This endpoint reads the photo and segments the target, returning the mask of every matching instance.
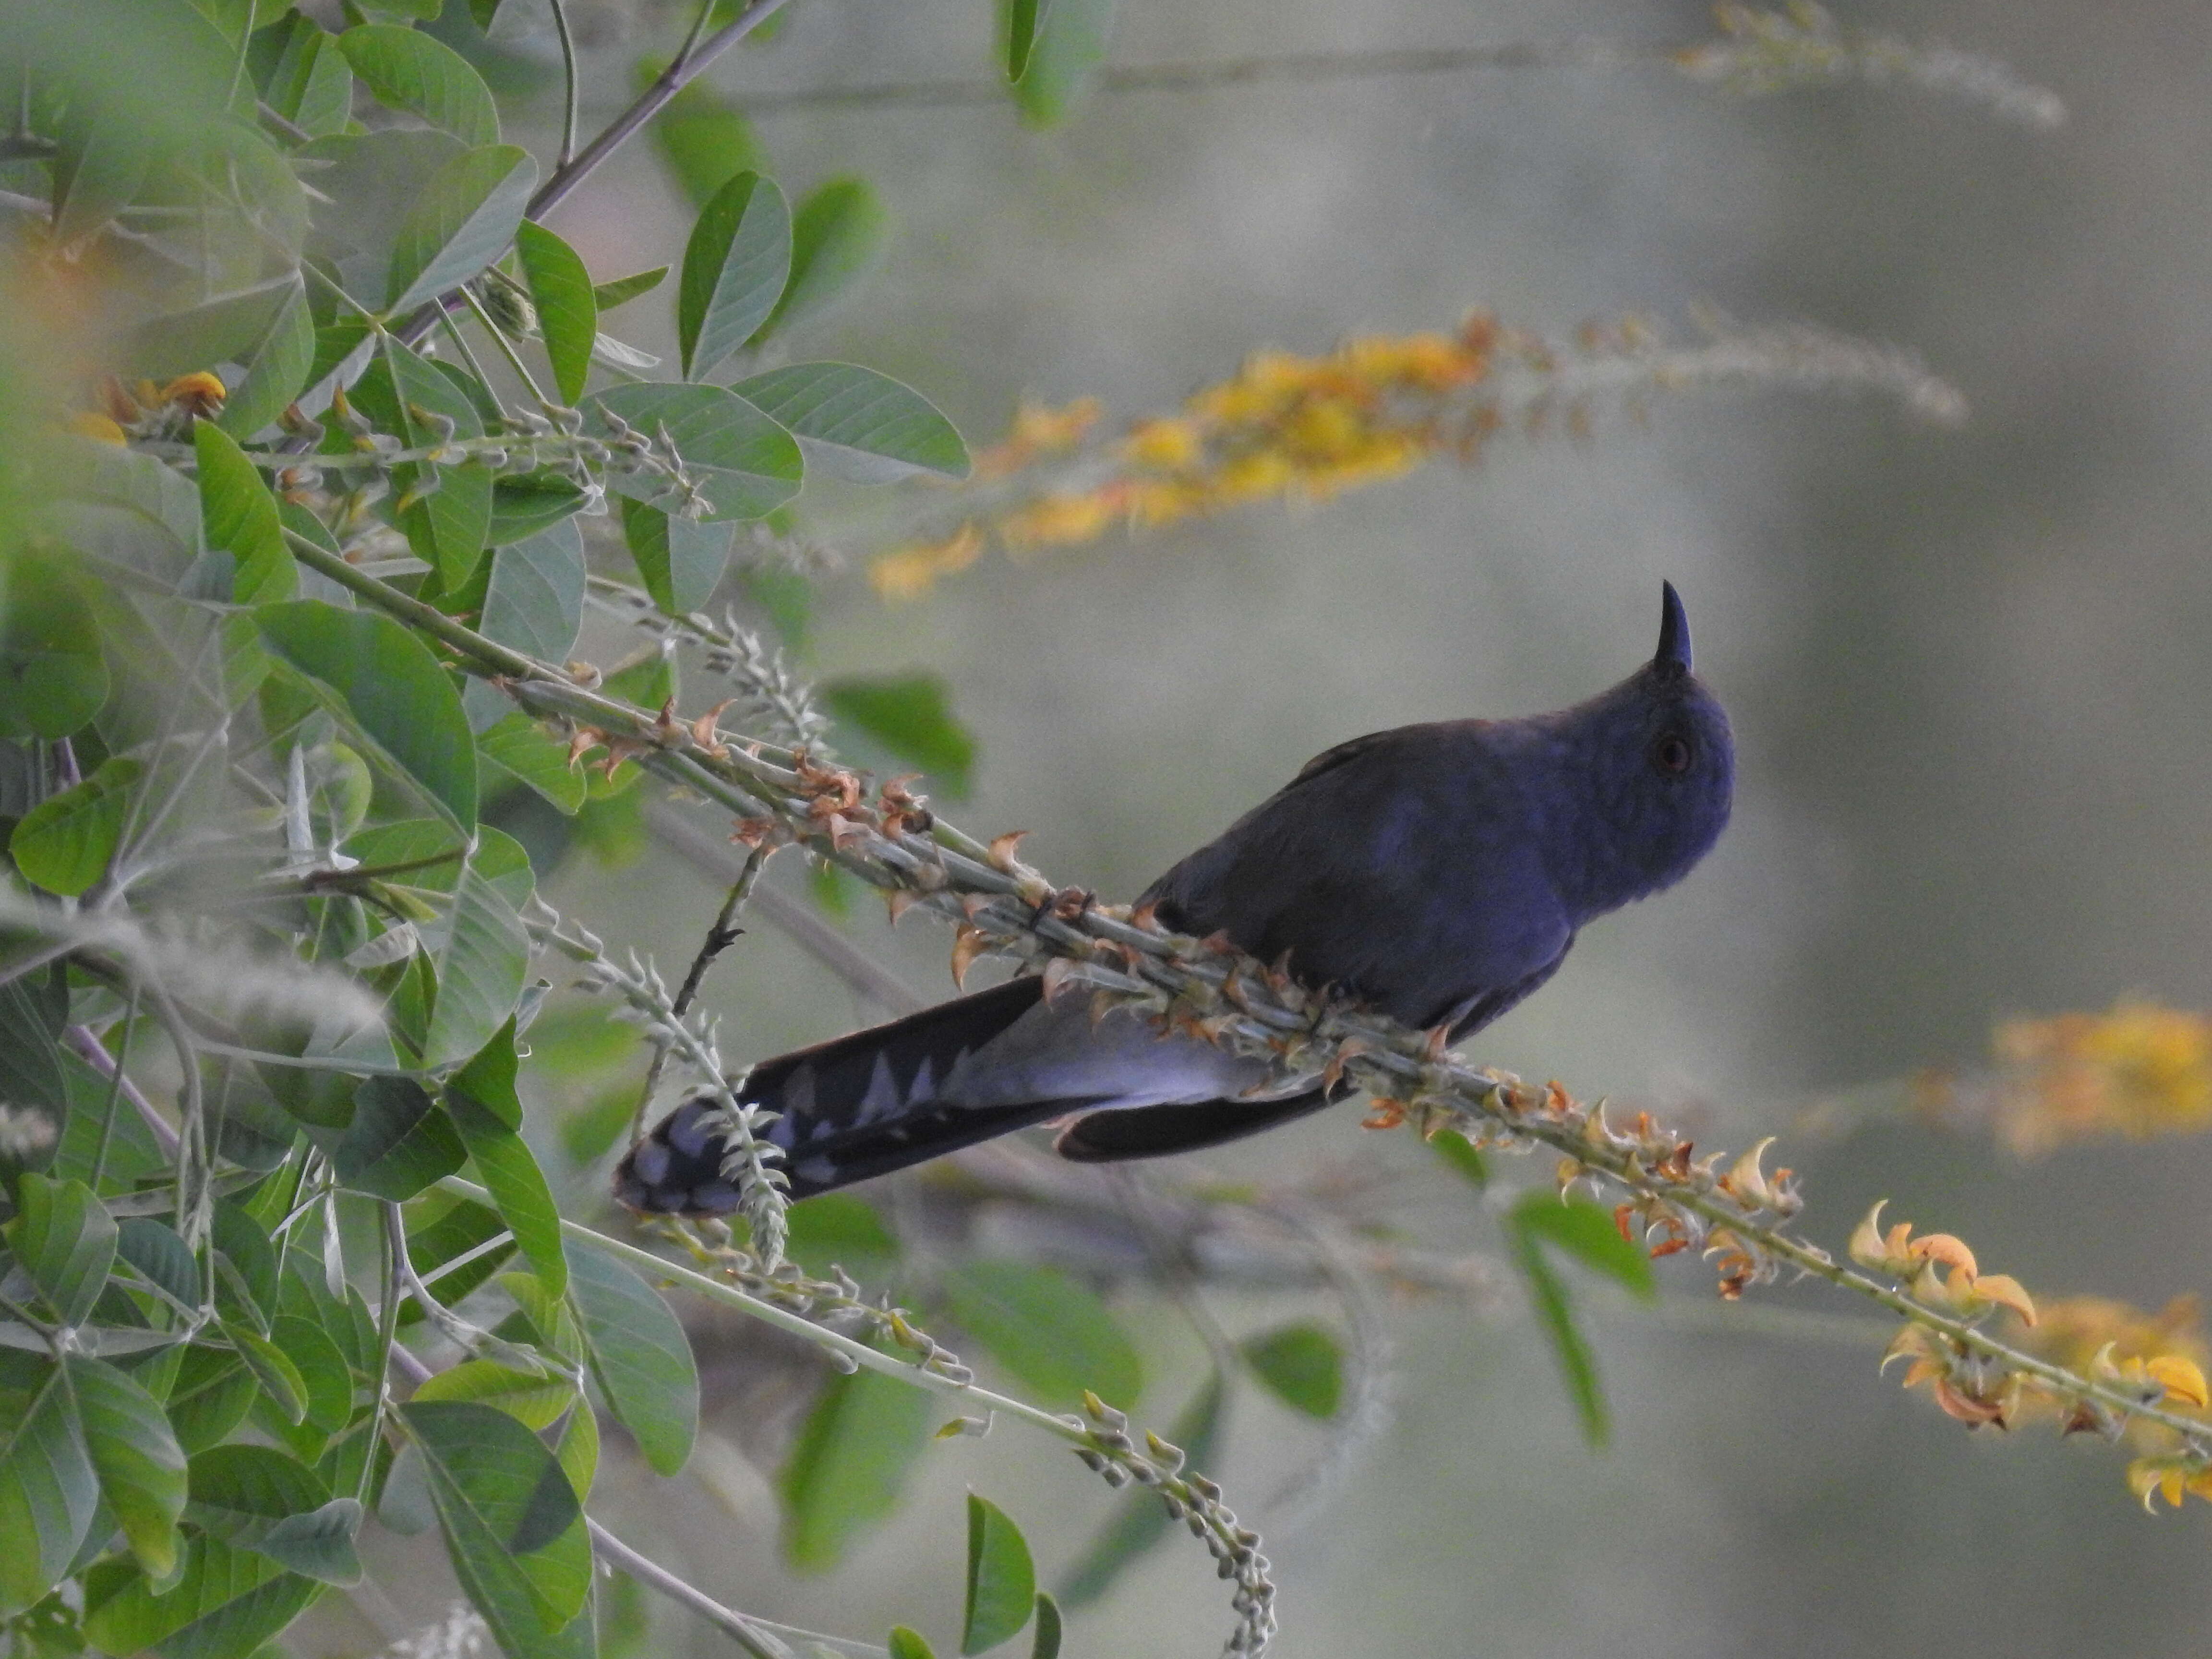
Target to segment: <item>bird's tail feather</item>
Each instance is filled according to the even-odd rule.
[[[956,1109],[933,1102],[936,1090],[962,1060],[1000,1034],[1039,1001],[1042,981],[1030,976],[768,1061],[754,1070],[738,1091],[739,1099],[779,1114],[764,1137],[782,1150],[791,1197],[801,1198],[902,1167],[1059,1114],[1089,1102],[1050,1101]],[[738,1193],[720,1169],[724,1147],[712,1098],[689,1100],[654,1127],[623,1160],[614,1177],[616,1197],[631,1208],[649,1212],[721,1214],[737,1208]]]

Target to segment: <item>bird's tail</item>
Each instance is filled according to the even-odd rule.
[[[764,1137],[781,1150],[791,1198],[803,1198],[895,1170],[1040,1121],[1082,1103],[1054,1099],[986,1105],[960,1105],[945,1097],[945,1085],[961,1073],[964,1062],[1041,1002],[1042,981],[1024,978],[770,1060],[755,1068],[738,1091],[739,1099],[778,1114]],[[687,1101],[653,1127],[621,1162],[613,1182],[617,1201],[647,1212],[722,1214],[736,1209],[738,1194],[721,1168],[725,1146],[712,1097]]]
[[[1279,1079],[1265,1060],[1237,1057],[1188,1034],[1164,1034],[1146,1016],[1118,1010],[1093,1021],[1085,998],[1044,1006],[1040,978],[1025,978],[762,1064],[740,1086],[738,1098],[776,1114],[764,1137],[780,1149],[790,1197],[803,1198],[900,1169],[1048,1119],[1081,1114],[1057,1145],[1063,1157],[1090,1162],[1157,1156],[1218,1144],[1318,1108],[1329,1097],[1310,1079]],[[738,1208],[739,1193],[723,1170],[725,1137],[711,1097],[684,1103],[633,1147],[615,1174],[617,1199],[639,1212],[722,1214]]]

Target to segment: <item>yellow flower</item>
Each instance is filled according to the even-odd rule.
[[[1107,491],[1098,490],[1079,494],[1048,495],[1017,510],[999,525],[1000,534],[1009,548],[1079,544],[1097,538],[1112,525],[1115,516],[1115,500]]]
[[[70,416],[64,423],[67,429],[80,435],[106,443],[122,445],[126,442],[125,435],[117,422],[106,415],[87,411],[79,411]]]
[[[939,543],[909,545],[884,555],[871,562],[868,574],[871,585],[885,599],[911,599],[924,593],[941,577],[957,573],[973,564],[984,548],[984,536],[971,521],[964,524],[951,537]]]
[[[228,395],[223,382],[211,372],[199,371],[176,377],[160,390],[157,401],[161,404],[182,405],[196,416],[207,416],[220,410]]]
[[[2136,1138],[2212,1128],[2212,1019],[2143,1003],[2120,1003],[2107,1015],[2068,1014],[2044,1020],[2016,1020],[2000,1026],[1993,1042],[2000,1072],[1996,1112],[1999,1130],[2015,1151],[2034,1153],[2067,1141],[2113,1133]]]
[[[1103,404],[1097,398],[1084,398],[1059,408],[1025,401],[1018,407],[1009,435],[1000,443],[975,455],[971,476],[979,480],[1003,477],[1020,470],[1042,456],[1063,453],[1078,446],[1103,413]]]
[[[1214,479],[1216,501],[1224,504],[1261,499],[1282,493],[1292,481],[1296,472],[1291,459],[1276,450],[1256,450],[1228,461]]]
[[[1141,422],[1132,428],[1121,448],[1124,457],[1132,463],[1161,471],[1179,471],[1194,466],[1203,454],[1203,440],[1196,426],[1188,419],[1157,418]]]

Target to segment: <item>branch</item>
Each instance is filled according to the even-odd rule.
[[[707,973],[715,961],[744,932],[733,925],[735,917],[751,896],[773,849],[763,844],[746,859],[714,921],[710,925],[684,978],[669,1007],[669,1013],[679,1023],[688,1012]],[[659,1085],[672,1045],[658,1041],[632,1121],[631,1137],[633,1146],[642,1134],[645,1118]]]
[[[1510,1078],[1480,1073],[1445,1054],[1442,1031],[1421,1033],[1316,994],[1224,947],[1170,933],[1147,916],[1096,903],[1076,890],[1058,890],[1002,843],[989,847],[888,789],[865,801],[856,779],[769,746],[703,744],[682,723],[580,690],[539,664],[527,680],[489,675],[529,713],[586,725],[656,774],[737,813],[763,834],[787,834],[912,906],[932,909],[958,926],[957,960],[988,950],[1043,969],[1049,994],[1080,982],[1105,1001],[1148,1012],[1166,1025],[1294,1072],[1351,1078],[1424,1131],[1454,1128],[1480,1143],[1522,1149],[1541,1144],[1566,1155],[1574,1174],[1614,1182],[1648,1224],[1680,1242],[1730,1252],[1724,1294],[1797,1270],[1850,1291],[1939,1335],[1960,1352],[2118,1419],[2152,1422],[2179,1437],[2190,1455],[2212,1461],[2212,1425],[2165,1410],[2137,1392],[2050,1364],[1987,1334],[1977,1322],[1835,1261],[1826,1252],[1785,1231],[1801,1201],[1758,1173],[1755,1156],[1722,1173],[1712,1158],[1692,1164],[1686,1142],[1645,1118],[1626,1134],[1559,1090],[1535,1091]],[[428,610],[325,553],[301,554],[392,615]],[[434,611],[437,632],[473,660],[503,650]],[[878,1369],[898,1364],[864,1349]]]

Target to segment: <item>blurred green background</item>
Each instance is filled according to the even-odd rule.
[[[1919,428],[1884,403],[1779,392],[1656,397],[1649,426],[1497,443],[1474,472],[1446,465],[1306,513],[1266,509],[1011,564],[994,556],[915,605],[884,605],[853,568],[823,587],[807,671],[942,673],[979,745],[968,829],[1032,830],[1024,853],[1053,876],[1124,898],[1332,742],[1405,720],[1553,708],[1611,684],[1650,649],[1662,575],[1688,599],[1702,672],[1729,703],[1741,752],[1735,824],[1684,887],[1592,928],[1552,986],[1471,1045],[1475,1058],[1669,1114],[1709,1146],[1778,1133],[1810,1198],[1806,1227],[1832,1247],[1876,1195],[2045,1295],[2096,1290],[2153,1306],[2212,1279],[2203,1146],[2078,1148],[2023,1166],[1983,1141],[1884,1123],[1814,1138],[1791,1127],[1825,1091],[1983,1054],[1993,1018],[2150,996],[2212,1003],[2212,586],[2205,465],[2212,436],[2212,14],[2194,4],[1942,0],[1839,9],[1842,22],[1987,52],[2067,100],[2070,124],[2037,133],[1955,100],[1857,86],[1738,101],[1657,69],[1504,70],[1100,97],[1061,130],[1028,131],[1007,106],[808,107],[762,114],[759,137],[787,191],[850,172],[873,181],[896,219],[886,261],[854,299],[799,331],[794,351],[872,363],[927,392],[980,444],[1002,432],[1018,398],[1101,397],[1118,416],[1166,408],[1261,345],[1317,352],[1349,332],[1448,328],[1471,306],[1547,333],[1639,312],[1687,334],[1698,305],[1750,323],[1802,319],[1916,348],[1972,403],[1963,430]],[[1584,1291],[1617,1423],[1609,1450],[1589,1451],[1516,1297],[1394,1302],[1389,1414],[1317,1496],[1269,1507],[1322,1437],[1256,1394],[1240,1400],[1218,1475],[1278,1564],[1286,1659],[1375,1654],[1522,1656],[2175,1655],[2205,1651],[2207,1513],[2143,1516],[2108,1449],[1966,1431],[1874,1374],[1881,1331],[1839,1295],[1769,1291],[1721,1310],[1706,1271],[1676,1259],[1656,1310]],[[750,1330],[708,1351],[708,1422],[724,1443],[673,1482],[611,1460],[600,1490],[616,1529],[752,1613],[855,1633],[957,1626],[961,1488],[988,1492],[1029,1531],[1048,1579],[1109,1512],[1104,1491],[1060,1451],[1011,1429],[930,1450],[902,1513],[827,1579],[777,1567],[769,1471],[805,1400]],[[1711,31],[1697,4],[1123,0],[1112,57],[1126,64],[1565,38],[1694,42]],[[988,75],[992,26],[981,0],[799,1],[781,35],[711,72],[724,93]],[[1358,1135],[1349,1108],[1181,1167],[1243,1178],[1395,1169],[1390,1218],[1411,1243],[1482,1246],[1467,1191],[1402,1138]],[[869,1012],[816,963],[759,927],[708,982],[728,1053],[755,1059],[849,1028]],[[1073,1655],[1207,1654],[1228,1620],[1206,1562],[1170,1542],[1070,1628]],[[642,144],[620,155],[552,219],[602,277],[672,258],[690,215]],[[617,871],[571,862],[550,896],[593,927],[681,965],[718,893],[658,854]],[[1164,1425],[1196,1382],[1199,1343],[1168,1301],[1123,1300],[1152,1369],[1139,1419]],[[641,35],[623,8],[584,5],[591,131],[627,98]],[[927,995],[947,994],[946,935],[917,921],[891,936],[867,902],[848,927]],[[1201,1289],[1232,1334],[1326,1306],[1314,1298]],[[668,350],[667,291],[619,315],[625,338]],[[873,531],[830,499],[808,527],[859,556]],[[724,1638],[664,1617],[656,1649],[719,1653]],[[542,67],[547,46],[514,0],[504,50]],[[542,68],[529,141],[547,154],[555,104]],[[610,661],[630,646],[611,625],[584,653]],[[367,1639],[333,1611],[331,1644]]]

